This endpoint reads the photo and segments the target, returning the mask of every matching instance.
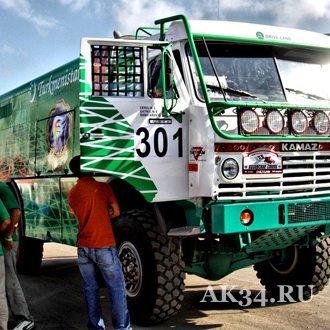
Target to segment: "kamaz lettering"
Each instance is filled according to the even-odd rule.
[[[284,152],[287,151],[318,151],[319,149],[319,143],[281,143],[280,146],[280,150]]]

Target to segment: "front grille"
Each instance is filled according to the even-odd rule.
[[[323,201],[325,202],[303,203],[296,203],[288,205],[288,224],[301,223],[317,221],[325,221],[330,220],[330,201]]]
[[[270,177],[251,179],[242,177],[240,183],[221,183],[215,187],[215,191],[214,198],[220,200],[235,199],[233,200],[248,199],[279,198],[298,197],[304,197],[307,195],[313,195],[330,194],[330,155],[302,155],[296,156],[292,153],[283,155],[283,176],[274,178]]]

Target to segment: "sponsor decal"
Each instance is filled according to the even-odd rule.
[[[50,118],[47,122],[47,141],[49,149],[48,152],[48,161],[54,171],[61,171],[65,163],[67,162],[69,153],[68,151],[69,147],[69,142],[71,138],[72,134],[72,115],[70,111],[70,105],[63,100],[56,101],[55,107],[51,111],[49,115]]]
[[[262,175],[275,175],[282,174],[283,172],[282,157],[276,153],[272,151],[268,150],[256,150],[243,157],[243,174]]]
[[[190,151],[190,155],[192,155],[195,161],[202,161],[204,160],[203,157],[205,155],[205,151],[203,147],[199,146],[200,147],[192,147]]]
[[[270,34],[265,34],[259,31],[255,33],[258,39],[269,40],[274,40],[287,41],[291,41],[291,37],[285,36],[276,35]]]
[[[258,39],[264,39],[264,34],[261,32],[257,32],[256,35]]]
[[[299,142],[301,143],[294,142],[290,142],[286,143],[282,142],[281,144],[280,142],[280,150],[281,152],[300,151],[319,151],[319,143],[315,142],[311,143],[307,142]]]

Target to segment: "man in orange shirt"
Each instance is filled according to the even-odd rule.
[[[89,317],[87,325],[88,329],[105,329],[104,323],[101,310],[97,277],[97,269],[98,267],[105,281],[110,296],[112,321],[115,330],[131,330],[129,314],[127,308],[127,304],[125,290],[125,284],[122,272],[122,267],[118,257],[110,218],[119,216],[121,211],[111,188],[107,183],[98,182],[91,176],[80,171],[80,157],[76,156],[71,161],[69,166],[74,175],[79,178],[76,185],[69,191],[68,196],[70,206],[74,212],[78,220],[78,232],[77,236],[78,258],[78,263],[82,279],[87,309]]]

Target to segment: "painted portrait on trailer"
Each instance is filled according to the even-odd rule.
[[[56,102],[55,107],[51,111],[49,115],[49,119],[47,123],[47,140],[49,149],[48,154],[48,161],[54,171],[61,171],[65,163],[67,162],[69,154],[69,144],[72,134],[72,114],[70,111],[70,106],[63,99]]]

